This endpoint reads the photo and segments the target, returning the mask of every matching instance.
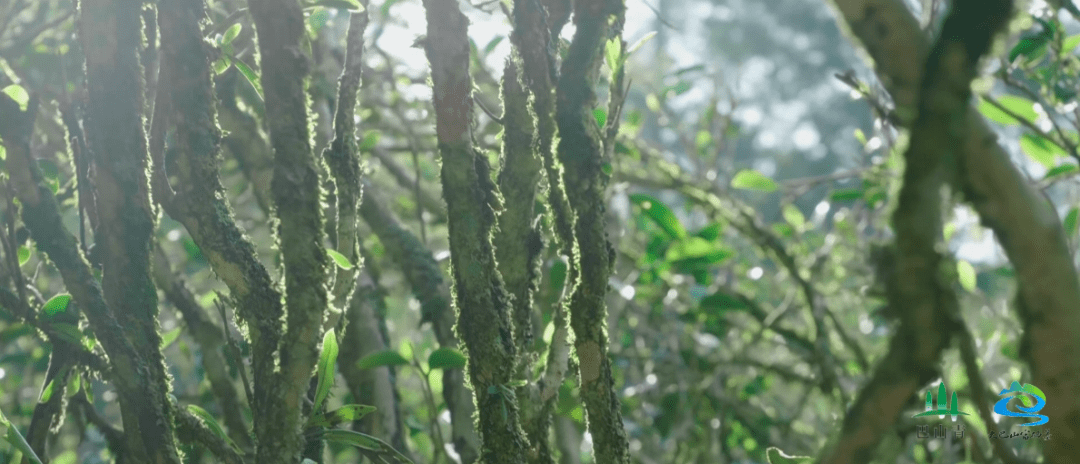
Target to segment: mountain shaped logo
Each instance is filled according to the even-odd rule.
[[[953,391],[951,397],[951,401],[947,404],[948,397],[946,388],[943,382],[940,382],[938,390],[937,409],[934,408],[933,396],[931,391],[926,392],[926,408],[925,412],[917,414],[911,417],[921,417],[937,415],[939,418],[943,418],[947,415],[951,417],[954,422],[959,416],[968,415],[968,413],[958,411],[958,404],[957,393]]]
[[[1047,416],[1039,414],[1034,414],[1042,409],[1046,405],[1045,395],[1039,388],[1029,384],[1019,384],[1019,382],[1013,381],[1009,389],[1003,389],[999,395],[1003,395],[1016,394],[1004,398],[997,402],[994,407],[994,412],[1000,416],[1037,418],[1037,421],[1018,425],[1025,426],[1035,426],[1045,424],[1048,420]],[[1007,406],[1010,400],[1019,397],[1023,406],[1017,405],[1016,407],[1020,412],[1008,411]],[[1033,405],[1031,397],[1035,400]]]

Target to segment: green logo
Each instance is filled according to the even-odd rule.
[[[936,411],[934,407],[932,392],[928,391],[926,394],[926,411],[922,413],[917,414],[911,417],[923,417],[936,415],[943,419],[947,415],[951,416],[952,420],[956,421],[959,416],[968,415],[967,413],[958,411],[958,401],[956,391],[952,392],[951,400],[948,405],[946,404],[947,396],[947,391],[943,382],[940,382],[938,390],[938,401]]]

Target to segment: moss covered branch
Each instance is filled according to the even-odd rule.
[[[424,0],[428,34],[424,46],[431,67],[437,138],[442,162],[441,174],[444,198],[448,208],[450,245],[456,305],[459,311],[457,329],[468,352],[470,381],[477,403],[483,462],[524,462],[527,443],[519,424],[516,402],[508,385],[514,376],[516,352],[507,295],[497,270],[491,236],[498,199],[486,157],[473,148],[471,130],[473,110],[472,83],[469,73],[470,54],[466,19],[455,0]]]
[[[953,4],[937,43],[926,60],[925,72],[918,94],[918,115],[912,127],[910,144],[906,152],[904,180],[893,222],[896,238],[892,261],[896,262],[893,281],[887,284],[887,302],[900,317],[900,327],[891,342],[890,350],[846,415],[841,435],[832,448],[827,450],[823,462],[839,464],[870,462],[878,443],[910,399],[916,396],[917,390],[940,375],[939,364],[941,355],[956,331],[962,329],[958,300],[944,269],[949,261],[938,251],[942,237],[942,188],[953,184],[960,154],[966,147],[971,82],[976,75],[978,61],[987,50],[993,35],[1012,17],[1012,0],[979,1],[959,0]]]
[[[74,236],[63,225],[57,201],[30,155],[29,137],[33,130],[32,115],[36,113],[36,100],[32,100],[28,112],[21,112],[17,103],[5,94],[0,96],[0,137],[6,149],[7,157],[6,163],[11,184],[22,207],[21,216],[34,240],[59,271],[66,287],[73,299],[86,314],[90,325],[109,358],[112,376],[121,402],[121,414],[131,430],[123,438],[133,457],[142,457],[144,462],[175,462],[165,447],[173,441],[169,419],[148,400],[165,395],[168,390],[159,390],[144,373],[148,368],[108,306],[102,289],[94,278],[89,264],[83,255]],[[152,461],[147,454],[147,444],[154,444],[159,460]]]
[[[556,118],[559,130],[558,157],[565,167],[564,178],[568,197],[576,214],[575,235],[579,249],[580,280],[571,297],[570,306],[570,323],[576,337],[575,345],[579,366],[582,399],[588,414],[588,427],[594,441],[594,453],[598,464],[629,463],[628,441],[623,427],[619,400],[614,390],[614,381],[610,359],[607,355],[606,312],[606,298],[614,251],[606,237],[605,222],[606,187],[609,175],[604,168],[608,161],[603,148],[600,130],[593,115],[593,108],[596,103],[595,89],[602,51],[611,31],[610,24],[621,19],[626,6],[619,0],[581,0],[574,6],[576,31],[567,56],[563,62],[557,90]]]
[[[162,203],[168,213],[183,224],[203,252],[217,275],[225,282],[237,303],[238,315],[248,326],[252,343],[254,383],[259,386],[278,385],[275,356],[282,336],[281,319],[284,314],[280,293],[271,280],[268,272],[257,259],[254,246],[237,225],[224,195],[218,173],[220,132],[216,125],[208,45],[203,41],[198,22],[202,15],[202,4],[172,0],[159,3],[162,40],[161,81],[169,84],[161,87],[158,105],[166,105],[171,110],[154,118],[155,133],[175,126],[177,155],[173,174],[179,181],[173,199]],[[284,391],[264,387],[255,389],[257,393],[253,401],[256,430],[269,437],[275,423],[268,418],[283,403]],[[165,167],[154,166],[159,177]]]
[[[157,320],[158,302],[156,290],[150,276],[150,249],[157,216],[151,205],[149,182],[146,174],[149,160],[143,124],[143,75],[139,60],[142,32],[141,11],[118,0],[82,1],[79,30],[86,61],[87,109],[85,124],[88,146],[94,163],[98,226],[94,234],[104,269],[101,283],[105,298],[137,354],[140,388],[137,395],[121,399],[129,453],[138,461],[156,463],[178,463],[167,399],[169,384],[160,347],[161,342]]]
[[[337,250],[351,262],[357,264],[350,270],[339,269],[333,290],[335,305],[345,312],[359,271],[358,206],[361,201],[362,191],[360,179],[361,169],[356,140],[356,128],[354,117],[361,77],[364,43],[363,37],[368,23],[367,11],[350,13],[344,68],[340,77],[333,127],[334,137],[323,156],[333,178],[336,219],[333,241]]]

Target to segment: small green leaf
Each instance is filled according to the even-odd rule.
[[[59,177],[59,169],[57,165],[52,161],[47,159],[38,159],[37,162],[39,168],[45,178],[49,180],[57,180]]]
[[[671,210],[665,205],[654,197],[643,194],[631,194],[630,200],[642,208],[646,215],[665,231],[671,238],[678,239],[684,239],[687,235],[685,229],[681,223]]]
[[[190,404],[186,408],[190,413],[196,416],[203,421],[206,426],[216,435],[236,451],[240,450],[233,441],[228,436],[213,416],[206,410],[194,404]]]
[[[313,416],[308,422],[308,427],[323,427],[330,428],[342,423],[354,421],[359,419],[376,410],[374,406],[355,404],[350,404],[324,414],[318,414]]]
[[[319,411],[323,402],[328,395],[331,388],[334,382],[335,366],[339,348],[335,334],[335,330],[332,328],[324,334],[322,352],[318,364],[318,376],[313,411]]]
[[[740,297],[729,295],[722,290],[705,297],[699,302],[702,309],[712,311],[720,311],[739,310],[747,308],[747,305]]]
[[[857,128],[854,132],[854,136],[856,139],[860,144],[860,146],[866,146],[867,142],[867,140],[863,131],[862,130]]]
[[[731,182],[731,187],[737,189],[752,190],[770,192],[777,190],[778,186],[776,182],[757,171],[753,170],[741,170],[733,178]]]
[[[224,33],[222,39],[221,44],[224,45],[230,44],[238,36],[242,29],[242,24],[236,23],[228,28]]]
[[[356,447],[374,451],[381,451],[383,448],[381,441],[374,437],[354,431],[341,429],[330,429],[325,432],[323,439],[329,443],[337,443]]]
[[[321,7],[329,8],[333,9],[346,10],[354,12],[360,12],[364,11],[364,6],[357,0],[318,0],[311,4],[310,4],[308,8]]]
[[[374,352],[367,355],[357,362],[357,368],[362,369],[369,369],[384,366],[398,366],[410,364],[408,360],[395,350],[385,350]]]
[[[566,282],[568,269],[566,262],[560,259],[554,262],[549,272],[549,281],[552,292],[557,295],[561,293]]]
[[[66,396],[71,397],[78,393],[81,389],[82,378],[78,373],[74,373],[69,377],[68,384],[66,390]]]
[[[651,31],[645,35],[640,39],[630,46],[627,52],[627,56],[635,52],[652,39],[657,36],[657,31]]]
[[[594,117],[599,127],[604,128],[607,120],[607,115],[605,110],[601,108],[595,108],[593,112]]]
[[[1078,229],[1078,208],[1073,206],[1069,211],[1064,219],[1063,226],[1067,236],[1071,238],[1076,236]]]
[[[975,288],[976,288],[977,278],[976,272],[973,266],[969,262],[962,260],[957,260],[957,267],[958,279],[962,287],[969,292],[974,292]]]
[[[863,198],[863,189],[859,188],[847,188],[843,189],[837,189],[830,195],[830,199],[835,202],[843,202],[856,201]]]
[[[464,368],[466,364],[466,357],[460,352],[454,348],[444,347],[434,351],[429,355],[428,362],[429,369],[457,369]]]
[[[331,258],[335,261],[336,265],[342,269],[347,270],[352,269],[353,265],[344,255],[337,251],[332,249],[326,249],[327,252]]]
[[[224,72],[229,68],[231,61],[227,56],[223,56],[223,57],[215,61],[214,61],[213,65],[215,74],[220,74]]]
[[[1048,179],[1060,176],[1072,174],[1080,171],[1080,167],[1074,164],[1065,163],[1057,166],[1049,170],[1044,178],[1044,179]]]
[[[714,241],[718,239],[724,227],[719,223],[714,223],[697,231],[694,235],[709,241]]]
[[[161,349],[163,350],[168,347],[174,342],[176,341],[181,333],[181,326],[167,332],[162,335]]]
[[[807,456],[790,456],[783,452],[779,448],[773,447],[767,448],[766,456],[769,464],[807,464],[811,463],[813,459]]]
[[[1080,45],[1080,34],[1076,34],[1068,37],[1063,40],[1062,51],[1063,55],[1071,53]]]
[[[49,381],[49,382],[42,391],[40,396],[39,403],[47,403],[51,398],[53,394],[56,381],[55,377]]]
[[[381,132],[378,130],[366,130],[362,140],[358,147],[358,150],[365,151],[369,150],[375,147],[381,137]]]
[[[18,250],[18,260],[20,267],[28,262],[31,255],[31,252],[29,248],[25,246],[20,246]]]
[[[707,261],[703,264],[711,264],[722,261],[732,255],[732,251],[714,244],[714,243],[699,237],[687,237],[687,238],[674,244],[666,253],[666,258],[669,262],[676,263],[681,261],[694,260],[702,260]]]
[[[17,84],[11,84],[4,88],[1,92],[7,95],[15,101],[19,105],[20,111],[26,111],[29,100],[29,94],[24,88]]]
[[[1029,133],[1025,133],[1021,138],[1020,143],[1021,149],[1030,157],[1037,162],[1048,168],[1053,168],[1056,164],[1056,158],[1064,153],[1061,148],[1041,136]]]
[[[614,73],[617,71],[621,65],[622,51],[622,42],[621,38],[617,37],[608,40],[605,46],[605,58],[609,68]]]
[[[1038,117],[1032,101],[1021,97],[1010,95],[1003,95],[995,99],[999,104],[1013,113],[1029,122],[1035,121]],[[1017,119],[985,100],[981,99],[978,108],[985,117],[1005,126],[1017,125],[1021,123]]]
[[[70,294],[58,294],[48,300],[42,308],[42,312],[46,318],[52,318],[57,316],[66,312],[71,298]]]
[[[245,77],[255,90],[261,100],[263,97],[263,92],[259,78],[253,70],[241,60],[236,60],[232,63]]]
[[[485,54],[489,54],[493,52],[496,47],[504,40],[505,36],[502,35],[498,35],[492,39],[484,48]]]
[[[793,204],[785,204],[782,209],[782,213],[785,220],[794,227],[802,227],[805,223],[805,218],[801,211]]]
[[[601,170],[605,175],[610,176],[613,174],[613,167],[611,163],[605,161],[601,166]]]

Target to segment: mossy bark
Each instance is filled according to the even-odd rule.
[[[279,223],[277,229],[284,270],[286,313],[286,332],[280,347],[280,373],[277,384],[259,387],[272,391],[278,403],[265,405],[267,414],[255,425],[259,446],[257,460],[261,463],[293,463],[299,460],[303,445],[300,428],[302,401],[307,391],[317,358],[328,296],[326,281],[328,259],[324,246],[325,237],[320,184],[316,159],[312,152],[304,83],[311,67],[301,48],[301,39],[305,33],[304,18],[300,5],[294,0],[249,0],[249,7],[256,26],[260,56],[261,79],[274,158],[274,174],[271,187]]]
[[[179,463],[176,455],[165,389],[146,375],[149,369],[106,302],[103,290],[94,278],[89,264],[83,255],[74,236],[63,225],[57,201],[31,158],[29,139],[33,129],[32,116],[36,111],[36,101],[31,101],[29,112],[19,112],[18,104],[6,95],[0,95],[0,137],[6,148],[8,174],[22,208],[21,216],[35,242],[60,272],[66,288],[80,308],[85,311],[91,327],[110,359],[110,368],[107,374],[117,388],[123,421],[130,427],[124,435],[127,459],[158,463]]]
[[[150,248],[157,214],[151,206],[147,170],[149,160],[144,129],[142,68],[139,63],[142,27],[140,10],[117,0],[89,0],[81,3],[79,26],[86,61],[87,89],[87,117],[85,122],[88,144],[96,170],[97,215],[99,223],[94,235],[103,259],[102,285],[105,298],[136,352],[142,385],[138,396],[120,399],[126,426],[128,450],[138,460],[156,463],[178,463],[167,399],[169,384],[161,351],[157,319],[158,303],[156,290],[150,276]]]
[[[517,57],[512,55],[505,64],[502,86],[503,108],[503,138],[502,165],[497,179],[500,193],[504,196],[504,207],[498,217],[498,228],[493,241],[495,246],[498,268],[508,292],[512,297],[514,335],[518,350],[523,354],[532,352],[535,335],[532,325],[533,307],[533,293],[537,290],[540,268],[540,253],[543,243],[535,212],[536,190],[542,174],[542,161],[533,148],[533,119],[528,108],[528,94],[519,80]]]
[[[593,115],[593,108],[596,103],[595,87],[604,45],[610,33],[609,20],[621,17],[624,6],[620,0],[581,0],[576,3],[574,17],[576,32],[567,57],[562,65],[557,92],[557,121],[560,135],[558,155],[565,168],[564,177],[567,193],[576,214],[575,235],[579,249],[580,280],[571,297],[570,308],[570,323],[574,332],[581,384],[581,393],[588,415],[588,427],[593,437],[596,462],[602,464],[629,463],[628,444],[622,422],[619,400],[615,393],[611,362],[607,355],[606,314],[606,298],[614,251],[607,239],[605,227],[605,191],[609,174],[604,172],[604,165],[608,163],[602,145],[600,130]]]
[[[362,199],[361,168],[356,140],[356,128],[354,117],[361,77],[364,43],[363,38],[368,22],[367,11],[350,13],[344,68],[340,77],[333,128],[334,137],[323,156],[333,177],[336,218],[335,222],[334,241],[337,251],[356,265],[350,270],[338,269],[333,291],[335,304],[341,311],[345,311],[359,271],[358,206]]]
[[[459,311],[457,329],[468,352],[468,370],[478,409],[478,426],[482,442],[481,460],[486,463],[524,463],[527,443],[519,424],[517,407],[508,385],[513,378],[516,364],[512,322],[506,293],[497,270],[491,236],[498,199],[486,158],[473,147],[471,130],[473,105],[469,67],[470,58],[466,19],[455,0],[424,0],[427,22],[426,54],[431,64],[437,139],[442,162],[441,176],[444,196],[448,208],[451,261],[454,278],[455,301]]]
[[[840,437],[824,454],[826,462],[840,464],[870,462],[878,444],[909,400],[917,394],[917,390],[941,374],[938,366],[942,353],[956,332],[964,329],[959,314],[959,301],[943,270],[949,262],[940,252],[942,236],[942,187],[955,186],[959,155],[965,149],[971,82],[976,75],[978,61],[988,49],[991,38],[1012,16],[1012,1],[957,0],[945,22],[938,42],[929,55],[918,94],[918,116],[912,128],[910,144],[905,154],[905,173],[897,207],[893,217],[896,242],[891,258],[896,263],[892,281],[887,283],[887,299],[892,311],[899,314],[901,325],[891,342],[890,350],[846,415]]]

